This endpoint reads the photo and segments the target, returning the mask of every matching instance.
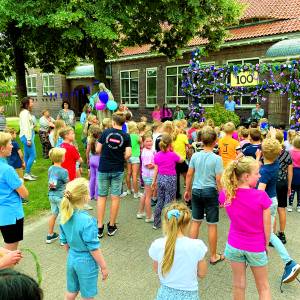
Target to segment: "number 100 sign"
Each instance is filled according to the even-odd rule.
[[[252,72],[247,71],[243,72],[239,72],[236,76],[234,73],[231,73],[231,86],[253,86],[259,84],[258,72]]]

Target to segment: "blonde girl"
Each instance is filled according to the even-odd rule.
[[[62,145],[63,140],[59,135],[59,134],[62,129],[66,127],[66,125],[64,121],[60,119],[54,122],[54,129],[50,132],[49,137],[50,142],[52,147],[60,147],[61,143]]]
[[[99,123],[99,122],[96,115],[90,114],[87,118],[83,127],[83,130],[81,135],[81,139],[85,148],[87,147],[87,141],[88,131],[91,125],[98,125]]]
[[[198,291],[198,282],[197,277],[201,278],[205,277],[207,270],[207,265],[204,258],[207,251],[205,244],[200,239],[190,239],[187,235],[191,218],[191,212],[184,203],[173,202],[166,207],[163,212],[163,229],[165,237],[155,240],[151,245],[149,249],[149,255],[152,259],[155,272],[158,274],[161,285],[158,291],[156,299],[161,300],[165,299],[180,300],[184,299],[195,300],[199,300]]]
[[[155,149],[157,153],[158,151],[159,153],[160,149],[159,145],[163,134],[165,133],[171,135],[173,135],[174,129],[175,131],[174,125],[172,121],[165,121],[163,124],[161,131],[161,134],[158,136],[157,137],[155,141]]]
[[[101,128],[103,132],[106,128],[107,129],[112,128],[112,122],[111,118],[104,118],[102,121]]]
[[[251,157],[245,156],[237,160],[230,162],[224,172],[221,181],[224,190],[219,194],[219,201],[226,209],[227,214],[230,220],[230,227],[225,252],[225,257],[230,261],[233,274],[233,299],[245,299],[246,277],[246,267],[249,265],[254,276],[259,296],[259,299],[267,300],[271,298],[267,267],[268,262],[267,253],[271,230],[271,220],[270,207],[272,202],[265,191],[255,189],[260,176],[259,171],[259,162]]]
[[[288,131],[287,135],[287,139],[288,140],[284,141],[284,144],[286,151],[290,151],[293,145],[293,140],[296,136],[296,131],[291,129],[289,130]]]
[[[172,144],[173,140],[170,134],[166,133],[162,135],[161,140],[159,144],[160,148],[159,152],[155,154],[154,161],[155,166],[154,175],[152,186],[153,189],[157,187],[157,203],[154,214],[154,222],[153,229],[158,229],[161,224],[161,214],[162,210],[166,205],[174,200],[176,196],[176,163],[184,161],[173,151]]]
[[[131,194],[131,179],[132,177],[132,181],[134,196],[134,198],[138,199],[141,195],[138,190],[138,177],[140,166],[140,145],[142,142],[136,122],[130,121],[128,124],[128,129],[130,136],[131,142],[132,154],[127,163],[127,174],[126,178],[127,190],[127,194]]]
[[[97,235],[97,224],[96,220],[82,209],[89,199],[89,190],[88,181],[83,178],[77,178],[67,184],[63,199],[61,205],[60,239],[65,248],[68,253],[67,264],[67,291],[65,297],[66,300],[74,300],[80,291],[82,299],[93,299],[97,294],[98,269],[100,265],[103,280],[107,279],[108,273],[105,260],[100,249],[100,244]]]
[[[89,169],[90,185],[89,184],[90,190],[90,195],[91,199],[97,200],[98,194],[98,169],[100,161],[100,155],[96,153],[96,145],[97,141],[100,137],[102,131],[99,125],[91,125],[89,129],[87,143],[86,156]]]

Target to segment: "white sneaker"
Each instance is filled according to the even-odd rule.
[[[151,218],[145,218],[145,222],[148,223],[153,223],[154,221],[154,219],[152,215]]]
[[[137,213],[136,217],[138,218],[136,219],[143,219],[144,218],[146,214],[144,213]]]
[[[134,198],[137,199],[143,197],[144,194],[139,192],[138,193],[134,193]]]
[[[29,174],[25,173],[27,174],[24,174],[24,180],[32,181],[36,181],[36,178],[34,178]]]
[[[124,192],[119,196],[122,198],[127,196],[127,192],[126,191]]]
[[[30,172],[30,176],[35,179],[39,178],[37,177],[39,176],[34,175],[31,173]]]
[[[287,210],[288,212],[292,212],[293,211],[293,207],[289,205],[287,208]]]
[[[93,210],[93,207],[88,204],[85,204],[84,207],[85,210]]]
[[[297,212],[300,213],[300,206],[297,206]]]

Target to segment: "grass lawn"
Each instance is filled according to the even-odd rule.
[[[51,165],[50,159],[44,159],[42,156],[42,149],[38,134],[35,137],[35,142],[37,154],[36,162],[33,164],[32,171],[33,174],[40,177],[35,181],[26,181],[25,184],[29,192],[29,203],[24,206],[25,216],[26,220],[29,217],[35,216],[43,212],[50,210],[50,206],[47,195],[48,191],[48,179],[47,175],[48,169]],[[83,153],[84,152],[82,143],[80,139],[82,125],[77,121],[76,128],[76,138],[80,153],[84,158]],[[17,128],[15,129],[19,130],[19,120],[16,118],[7,118],[7,126]],[[22,144],[18,138],[17,140],[22,150],[23,148]]]

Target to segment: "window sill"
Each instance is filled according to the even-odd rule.
[[[28,96],[36,97],[37,95],[37,93],[27,93],[27,97]]]

